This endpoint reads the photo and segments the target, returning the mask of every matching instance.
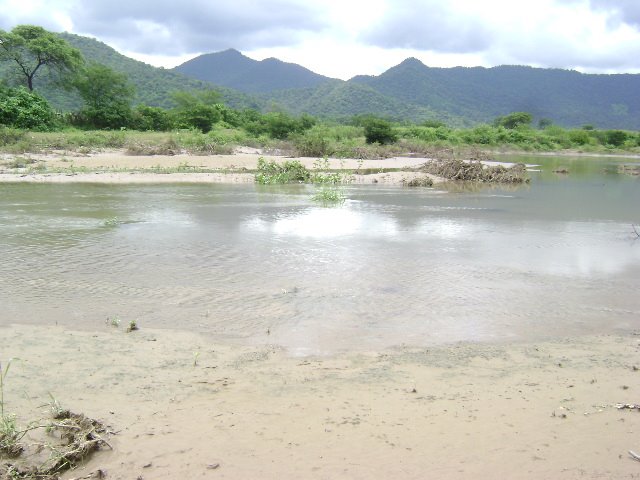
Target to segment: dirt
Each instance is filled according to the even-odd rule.
[[[5,387],[6,410],[17,413],[19,422],[38,416],[51,393],[63,406],[100,420],[116,433],[108,439],[114,450],[102,449],[89,462],[62,478],[80,478],[101,471],[110,479],[241,478],[437,478],[442,479],[639,478],[640,465],[627,451],[640,451],[640,413],[634,409],[618,409],[617,405],[637,404],[640,352],[637,336],[591,336],[536,343],[498,344],[459,344],[430,348],[401,347],[369,353],[347,353],[330,357],[295,357],[275,346],[243,347],[184,331],[148,330],[142,325],[135,333],[108,326],[93,332],[39,326],[13,325],[0,329],[0,351],[4,360],[16,356]]]

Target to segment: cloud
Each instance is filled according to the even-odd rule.
[[[576,68],[586,70],[638,69],[636,60],[640,55],[640,3],[635,0],[524,0],[517,2],[502,0],[487,0],[480,2],[469,0],[453,0],[449,2],[426,0],[419,2],[408,0],[395,0],[392,7],[376,22],[361,32],[360,41],[384,48],[413,49],[442,54],[474,54],[482,56],[485,64],[522,64],[547,67]]]
[[[302,32],[324,28],[315,8],[297,0],[275,0],[267,3],[238,0],[231,2],[212,2],[205,0],[192,0],[188,2],[158,2],[154,0],[142,0],[134,2],[129,0],[95,1],[85,4],[73,18],[75,30],[87,32],[120,45],[126,38],[126,49],[151,54],[179,54],[187,52],[208,52],[228,48],[249,49],[259,46],[295,45]]]
[[[492,41],[492,32],[488,25],[483,24],[473,13],[472,9],[467,10],[455,8],[451,3],[433,0],[428,0],[420,2],[401,0],[393,3],[393,7],[389,9],[381,19],[364,30],[361,36],[362,41],[384,48],[397,48],[439,51],[445,53],[471,53],[483,50],[489,47]]]
[[[54,29],[55,25],[64,23],[51,17],[52,12],[69,19],[74,33],[87,34],[126,50],[146,54],[178,55],[193,52],[209,52],[232,47],[240,49],[274,46],[295,45],[305,32],[322,30],[326,26],[319,12],[319,6],[299,0],[274,0],[267,2],[258,2],[247,0],[236,0],[229,2],[198,0],[187,0],[180,2],[165,2],[154,0],[94,0],[87,2],[63,0],[38,11],[18,7],[22,18],[11,18],[13,24],[22,19]],[[12,3],[12,0],[3,0],[3,4]]]
[[[590,0],[590,4],[594,7],[594,9],[608,12],[617,21],[636,27],[640,27],[640,3],[636,0]]]

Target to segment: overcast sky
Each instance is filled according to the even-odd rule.
[[[584,72],[613,73],[623,72],[640,73],[640,0],[258,0],[189,0],[173,1],[151,0],[0,0],[0,28],[7,30],[18,24],[37,24],[54,31],[65,31],[95,37],[127,55],[157,66],[173,67],[199,54],[234,48],[257,60],[270,57],[300,64],[324,75],[346,79],[358,74],[378,74],[412,56],[431,66],[490,66],[512,64],[576,69]]]

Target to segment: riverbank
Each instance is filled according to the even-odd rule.
[[[637,434],[640,416],[636,410],[618,409],[615,404],[637,403],[640,353],[637,335],[590,336],[535,343],[493,344],[462,344],[425,348],[404,347],[369,353],[348,353],[330,357],[292,357],[276,346],[242,347],[185,331],[149,330],[142,324],[139,331],[125,333],[125,326],[105,325],[102,331],[81,331],[60,327],[13,325],[1,328],[0,347],[4,360],[17,356],[5,385],[5,410],[18,413],[20,423],[42,414],[51,393],[63,406],[101,420],[116,434],[107,438],[113,449],[100,451],[83,467],[62,478],[82,478],[100,468],[110,479],[153,478],[412,478],[467,479],[503,477],[516,479],[633,478],[640,466],[627,452],[640,450]]]
[[[78,183],[133,184],[168,183],[253,183],[258,159],[263,158],[268,162],[298,161],[311,170],[316,168],[317,158],[301,157],[296,158],[262,154],[258,152],[249,152],[245,150],[232,155],[218,155],[196,156],[187,154],[142,156],[127,155],[125,151],[108,151],[85,155],[64,153],[33,154],[26,157],[5,156],[3,160],[4,170],[0,169],[0,183]],[[398,170],[416,168],[425,163],[428,158],[395,157],[377,160],[329,159],[321,168],[350,173],[351,183],[358,184],[379,183],[393,185],[403,185],[415,179],[429,178],[436,183],[442,180],[435,176],[420,172]]]

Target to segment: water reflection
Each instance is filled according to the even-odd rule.
[[[398,234],[398,229],[395,220],[389,215],[371,212],[364,212],[353,208],[349,206],[350,201],[345,206],[337,208],[308,208],[299,212],[279,214],[273,217],[259,216],[253,216],[244,222],[244,228],[251,230],[278,235],[285,235],[299,237],[324,238],[330,238],[356,235],[361,237],[394,236]]]
[[[444,191],[356,185],[347,189],[348,200],[341,208],[321,208],[312,203],[305,187],[271,189],[249,185],[191,186],[0,185],[0,324],[15,322],[63,323],[79,328],[103,328],[106,317],[138,320],[143,327],[186,328],[245,343],[276,343],[302,354],[349,349],[370,349],[406,343],[427,344],[464,340],[477,341],[540,337],[637,328],[640,315],[640,241],[634,241],[630,223],[639,223],[640,188],[635,178],[605,173],[606,158],[598,166],[570,163],[568,178],[550,174],[543,158],[541,174],[521,189],[483,188]],[[104,220],[116,217],[122,221],[105,229]]]

